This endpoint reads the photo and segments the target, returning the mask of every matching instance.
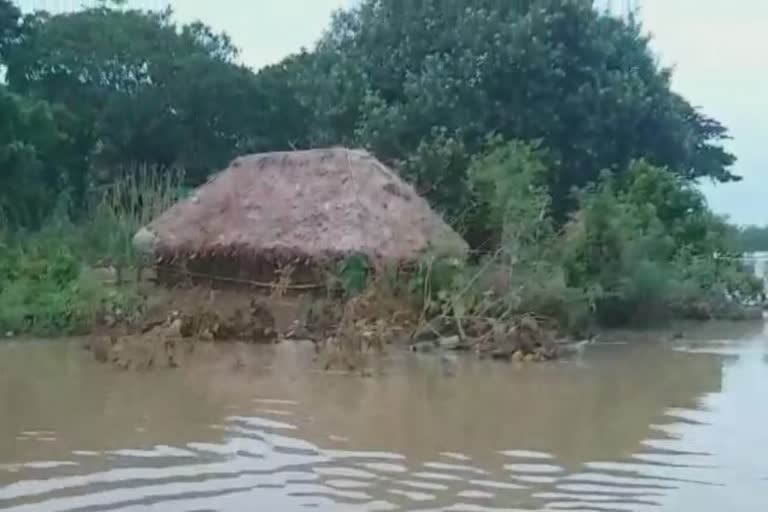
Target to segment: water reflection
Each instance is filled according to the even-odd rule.
[[[367,380],[313,372],[310,353],[296,344],[250,352],[248,369],[233,373],[229,348],[212,356],[214,363],[169,373],[119,374],[87,360],[74,344],[18,343],[0,347],[0,509],[17,511],[195,510],[300,510],[309,507],[321,510],[726,510],[763,510],[768,503],[768,462],[754,454],[765,444],[764,427],[768,422],[766,343],[761,326],[743,326],[735,342],[733,326],[709,326],[705,331],[691,331],[673,345],[663,335],[614,333],[611,344],[594,346],[578,361],[523,367],[457,358],[394,354],[380,364],[381,375]]]

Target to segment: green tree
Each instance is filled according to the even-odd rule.
[[[564,237],[563,252],[568,286],[593,290],[601,320],[619,324],[638,321],[655,321],[659,318],[678,313],[689,314],[688,309],[698,302],[727,304],[726,297],[753,298],[759,290],[736,258],[731,257],[730,228],[725,221],[712,213],[700,191],[682,177],[643,161],[633,161],[624,173],[614,177],[606,173],[601,181],[581,194],[581,207],[567,227]]]
[[[58,15],[37,12],[24,18],[18,39],[5,51],[9,84],[15,91],[66,106],[78,120],[83,146],[90,146],[94,168],[109,169],[125,164],[146,163],[163,168],[178,165],[186,167],[188,176],[199,181],[238,154],[249,150],[267,129],[258,123],[263,102],[252,71],[233,63],[238,52],[226,35],[215,33],[201,22],[179,27],[173,22],[170,11],[152,12],[124,9],[103,4],[97,7]]]
[[[277,64],[266,66],[257,73],[258,100],[264,106],[260,110],[260,125],[270,128],[255,140],[256,150],[278,150],[303,149],[332,143],[330,138],[321,136],[322,129],[319,125],[318,111],[312,101],[317,85],[313,80],[316,55],[304,52],[287,58]]]
[[[309,65],[315,81],[314,96],[303,100],[321,114],[318,122],[323,138],[338,141],[354,140],[373,149],[383,160],[400,165],[417,153],[420,145],[433,139],[435,131],[456,137],[470,155],[480,153],[489,132],[508,140],[540,140],[553,156],[548,184],[559,219],[575,207],[570,191],[595,181],[603,168],[620,173],[633,159],[644,158],[688,179],[709,178],[721,181],[738,179],[729,171],[734,159],[720,144],[728,135],[723,125],[699,112],[670,89],[670,70],[658,68],[640,24],[634,19],[624,20],[599,13],[589,0],[400,0],[388,2],[364,0],[358,7],[339,13]],[[451,180],[459,190],[445,198],[461,195],[461,180]],[[438,197],[436,205],[445,209],[454,206]]]
[[[477,202],[473,212],[474,217],[472,224],[485,226],[491,236],[497,237],[493,247],[502,247],[517,258],[524,257],[520,252],[534,247],[541,249],[554,239],[555,233],[549,215],[551,198],[545,186],[549,155],[536,144],[527,144],[516,141],[502,144],[492,140],[489,150],[473,162],[468,172],[470,185]],[[542,255],[537,253],[527,259],[534,259]]]
[[[36,226],[52,212],[60,193],[77,179],[77,166],[81,163],[74,154],[71,142],[62,128],[66,121],[66,112],[51,107],[47,102],[20,97],[0,84],[0,220],[15,225]]]
[[[9,0],[0,0],[0,64],[2,64],[5,50],[8,46],[16,41],[20,34],[20,29],[21,11]]]

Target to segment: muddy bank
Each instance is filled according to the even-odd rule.
[[[267,300],[234,293],[219,293],[210,290],[196,289],[182,290],[162,290],[148,300],[140,314],[129,320],[122,321],[107,315],[96,333],[83,344],[85,349],[91,351],[96,361],[113,364],[117,368],[143,370],[155,368],[174,368],[185,363],[195,352],[196,344],[207,342],[240,342],[252,344],[274,343],[279,336],[276,316],[280,318],[280,304],[269,305]]]
[[[300,296],[292,297],[263,295],[200,288],[170,289],[152,289],[140,314],[129,320],[121,321],[107,314],[96,333],[84,345],[98,361],[123,369],[140,370],[177,367],[186,364],[196,354],[201,343],[239,343],[257,345],[303,340],[314,343],[317,364],[327,370],[359,371],[367,366],[369,358],[388,350],[408,350],[421,353],[456,352],[470,353],[482,358],[506,361],[539,362],[557,359],[562,352],[563,338],[554,321],[530,315],[501,319],[470,317],[460,319],[444,317],[425,319],[421,312],[400,301],[367,294],[343,302],[333,297]]]

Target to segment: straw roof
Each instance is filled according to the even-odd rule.
[[[365,151],[337,148],[249,155],[234,160],[227,169],[215,176],[186,199],[176,204],[140,231],[134,240],[137,248],[161,256],[201,258],[226,255],[257,259],[299,258],[313,261],[336,258],[351,254],[364,254],[383,261],[412,261],[427,252],[463,257],[467,251],[467,243],[442,220],[416,192],[393,172]]]

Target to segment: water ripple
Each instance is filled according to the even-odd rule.
[[[301,403],[280,397],[282,388],[248,387],[275,391],[275,395],[217,403],[210,414],[199,416],[197,397],[186,416],[174,410],[164,395],[157,410],[145,410],[146,403],[126,417],[121,436],[111,434],[122,426],[121,406],[150,393],[122,394],[123,379],[105,394],[90,396],[70,424],[54,421],[62,409],[45,400],[52,388],[48,384],[39,392],[41,406],[23,420],[13,416],[27,404],[15,392],[2,396],[0,435],[0,510],[15,512],[236,512],[248,510],[344,512],[435,511],[473,512],[518,511],[650,512],[687,509],[711,512],[727,509],[761,512],[768,501],[766,464],[758,453],[763,433],[744,420],[752,417],[758,426],[768,415],[759,386],[766,367],[750,353],[726,362],[707,354],[682,379],[678,357],[650,357],[647,347],[636,348],[643,372],[609,359],[587,371],[569,366],[510,373],[506,367],[485,367],[471,380],[434,385],[420,377],[401,382],[393,377],[367,380],[364,386],[345,386],[335,380],[305,381],[311,385],[285,394],[304,397]],[[508,390],[519,389],[519,396],[542,395],[537,408],[518,414],[527,399],[519,402]],[[677,393],[700,376],[713,381],[692,393]],[[174,377],[146,377],[160,379],[147,389],[163,389]],[[338,399],[318,407],[310,405],[335,393]],[[498,403],[509,401],[510,416],[502,417]],[[80,377],[76,375],[73,396],[84,392]],[[738,399],[727,399],[735,388],[742,393]],[[378,403],[399,408],[396,416]],[[645,375],[655,364],[664,370]],[[539,372],[547,377],[547,386],[541,385]],[[653,387],[665,379],[668,387]],[[15,380],[5,388],[18,389]]]

